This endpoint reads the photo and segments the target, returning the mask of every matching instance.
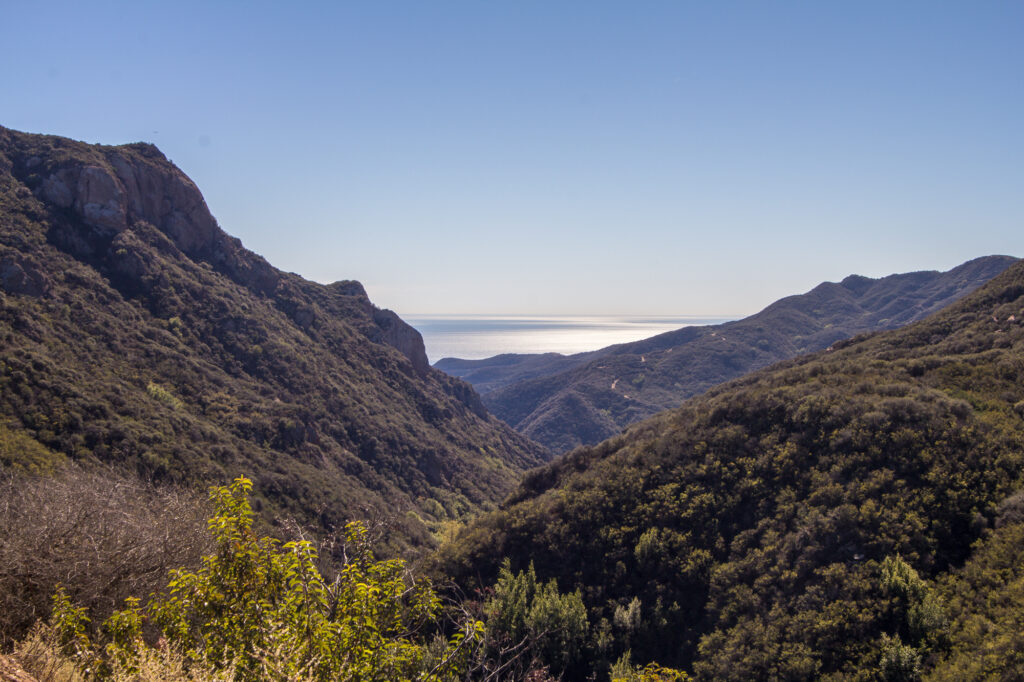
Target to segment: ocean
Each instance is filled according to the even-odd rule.
[[[402,315],[403,319],[418,330],[423,336],[429,361],[434,363],[443,358],[480,359],[506,353],[537,353],[554,352],[566,355],[599,349],[610,345],[639,340],[687,326],[717,324],[735,319],[730,317],[664,316],[633,317],[625,316],[496,316],[474,315]]]

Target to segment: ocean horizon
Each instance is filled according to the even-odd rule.
[[[552,352],[567,355],[596,350],[612,345],[636,341],[687,326],[718,324],[736,319],[736,316],[580,316],[508,315],[402,315],[403,319],[419,331],[423,337],[429,361],[433,364],[444,358],[481,359],[508,353],[527,354]]]

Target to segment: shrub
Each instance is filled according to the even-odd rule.
[[[159,588],[169,570],[178,565],[196,565],[210,544],[204,530],[205,502],[193,492],[171,487],[156,487],[108,470],[90,471],[70,465],[50,477],[0,474],[0,644],[5,646],[24,637],[30,626],[50,612],[50,600],[59,583],[66,585],[70,597],[99,618],[106,618],[131,594],[147,594]]]
[[[663,667],[655,663],[651,663],[644,666],[633,665],[631,659],[631,651],[627,652],[611,666],[610,677],[611,682],[688,682],[691,678],[683,671]]]
[[[174,409],[179,409],[183,406],[181,400],[174,395],[167,389],[153,382],[147,383],[147,393],[153,398]]]
[[[199,571],[173,570],[165,594],[155,595],[144,608],[134,598],[104,622],[104,636],[93,643],[84,636],[83,612],[58,594],[51,625],[66,655],[76,658],[79,669],[90,668],[100,678],[112,678],[118,670],[132,673],[159,654],[142,639],[142,622],[148,618],[159,627],[162,645],[203,669],[238,680],[462,680],[484,628],[480,621],[464,620],[455,635],[446,641],[438,633],[441,602],[428,583],[411,579],[402,560],[376,561],[370,553],[366,530],[359,522],[346,526],[344,562],[334,581],[327,581],[316,567],[318,556],[312,542],[301,540],[284,543],[253,533],[253,512],[247,499],[252,483],[241,477],[229,487],[214,488],[211,495],[215,510],[208,524],[216,550],[203,558]]]
[[[539,582],[532,562],[527,570],[512,574],[510,562],[507,558],[503,564],[491,598],[483,605],[487,619],[487,638],[491,657],[499,661],[526,651],[534,660],[530,661],[531,668],[541,663],[557,674],[567,670],[580,659],[589,629],[587,614],[578,590],[569,594],[560,593],[554,580]]]

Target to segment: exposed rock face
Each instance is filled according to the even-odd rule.
[[[357,281],[346,280],[334,282],[327,287],[332,293],[352,298],[358,301],[367,315],[373,319],[376,328],[367,331],[368,335],[380,342],[386,343],[401,352],[412,364],[416,372],[421,375],[425,374],[430,368],[421,334],[392,311],[379,309],[372,304],[364,287]],[[472,398],[464,401],[476,412],[487,414],[475,393]],[[475,403],[480,403],[480,410],[476,408]]]
[[[218,237],[225,237],[218,227],[198,189],[189,178],[176,169],[170,172],[154,172],[153,164],[143,164],[139,159],[113,154],[108,157],[120,181],[127,191],[127,204],[133,219],[146,221],[157,227],[171,238],[177,247],[187,254],[196,255],[208,249],[218,241]],[[143,145],[155,155],[160,154],[155,148]],[[166,161],[161,154],[160,160]]]
[[[389,310],[377,310],[374,314],[374,321],[382,329],[384,342],[398,350],[412,362],[414,368],[418,373],[423,374],[429,370],[429,362],[425,350],[425,346],[420,333],[401,319],[398,315]]]
[[[189,255],[196,255],[210,248],[221,234],[198,189],[187,177],[175,168],[153,147],[146,145],[133,145],[127,149],[146,152],[146,160],[130,156],[119,148],[105,150],[103,163],[86,165],[70,162],[50,170],[36,191],[40,197],[62,208],[71,208],[89,225],[105,236],[114,236],[138,221],[148,222],[169,236],[180,250]],[[27,165],[38,165],[42,160],[32,159]]]
[[[69,169],[62,169],[53,173],[44,179],[39,192],[43,198],[62,208],[68,208],[75,202],[75,196],[71,188],[78,184]],[[30,167],[36,164],[41,160],[34,158],[29,161]]]
[[[126,209],[124,203],[125,192],[118,181],[107,170],[97,166],[89,166],[82,169],[79,176],[74,206],[76,211],[82,216],[85,222],[101,230],[108,230],[115,234],[123,230],[127,225]]]
[[[105,257],[116,272],[129,279],[157,275],[151,266],[159,261],[159,254],[152,249],[153,234],[142,241],[135,236],[154,228],[166,238],[166,248],[176,248],[191,259],[203,260],[252,291],[278,299],[279,306],[304,330],[316,325],[317,309],[303,301],[294,282],[284,281],[280,272],[219,228],[197,186],[152,145],[140,143],[118,147],[101,147],[88,163],[78,156],[57,160],[35,156],[22,162],[25,170],[38,178],[33,189],[36,196],[62,209],[68,209],[95,231],[91,238],[73,229],[59,239],[75,254]],[[331,286],[333,292],[358,298],[377,327],[367,330],[371,337],[400,351],[410,361],[416,373],[422,375],[430,369],[421,335],[392,312],[379,310],[371,304],[362,285],[357,282],[338,282]],[[0,284],[6,292],[40,296],[48,289],[45,277],[22,264],[7,260],[0,262]]]
[[[81,155],[33,157],[15,163],[17,174],[19,165],[35,195],[50,204],[71,211],[94,231],[91,235],[72,230],[57,239],[76,255],[87,256],[105,252],[110,240],[124,232],[148,224],[166,236],[172,245],[191,259],[208,261],[237,282],[264,295],[272,295],[280,282],[279,273],[261,258],[245,250],[239,241],[221,231],[194,183],[152,146],[142,143],[127,146],[94,148],[90,159],[84,159]]]

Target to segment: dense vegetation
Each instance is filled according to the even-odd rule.
[[[833,677],[912,679],[925,671],[1014,669],[1019,641],[1015,620],[1024,616],[1020,571],[1021,471],[1024,453],[1024,266],[1017,264],[978,291],[931,318],[896,331],[837,343],[832,349],[733,381],[596,447],[581,448],[532,473],[502,509],[482,516],[441,551],[443,566],[469,589],[490,584],[502,570],[535,570],[538,581],[554,580],[563,593],[580,593],[592,628],[580,642],[587,664],[570,671],[572,680],[603,669],[629,649],[634,659],[686,668],[700,679],[817,679]],[[983,660],[970,653],[986,645]]]
[[[778,361],[825,348],[839,340],[870,331],[895,328],[931,314],[990,280],[1015,260],[1001,255],[972,260],[947,272],[918,272],[873,279],[853,275],[838,283],[824,283],[805,294],[784,298],[749,318],[720,325],[685,328],[641,341],[572,356],[546,355],[505,355],[483,360],[444,359],[434,366],[473,384],[482,395],[486,407],[520,432],[560,453],[582,444],[595,444],[620,432],[623,428],[663,410],[671,408],[717,384]]]
[[[428,367],[419,335],[392,313],[374,308],[356,281],[319,285],[275,269],[219,229],[194,185],[154,147],[142,144],[113,147],[91,146],[60,138],[22,134],[0,128],[0,465],[39,472],[68,460],[104,463],[159,482],[178,482],[201,489],[243,473],[254,477],[256,507],[330,528],[354,516],[390,516],[400,529],[393,537],[426,541],[427,530],[495,504],[511,489],[522,470],[540,462],[544,451],[487,414],[471,387]]]
[[[0,679],[24,667],[41,682],[131,681],[348,680],[525,680],[551,682],[581,663],[581,640],[590,627],[580,593],[560,594],[554,581],[539,582],[532,568],[514,574],[505,565],[484,604],[441,599],[428,581],[416,577],[403,559],[375,560],[369,531],[359,522],[352,522],[341,532],[315,542],[295,527],[289,540],[258,536],[250,500],[251,482],[245,478],[211,490],[207,540],[197,543],[192,521],[200,506],[185,493],[147,488],[111,473],[102,476],[71,468],[56,476],[30,479],[28,496],[11,484],[11,509],[42,515],[40,521],[5,512],[3,529],[23,537],[0,556],[0,587],[25,595],[29,586],[47,594],[53,608],[35,613],[32,631],[0,621],[0,633],[14,638],[15,661],[0,655]],[[611,678],[628,682],[686,681],[686,674],[654,664],[634,665],[627,654],[614,664]],[[11,559],[35,554],[47,565],[10,572]],[[190,560],[195,545],[207,550],[201,560]],[[39,492],[52,494],[55,510],[44,504]],[[25,538],[34,530],[45,531],[35,543]],[[5,606],[24,612],[17,600],[7,599]],[[72,568],[54,581],[54,567]],[[189,560],[189,565],[168,569],[176,559]]]
[[[928,679],[949,681],[977,679],[1018,680],[1024,667],[1024,633],[1021,628],[1024,617],[1024,528],[1018,508],[1012,519],[997,518],[997,528],[978,542],[969,561],[960,569],[940,578],[935,592],[946,610],[949,645],[941,652],[942,658],[928,670]]]
[[[357,282],[316,285],[274,269],[218,229],[195,187],[152,146],[99,147],[0,130],[0,646],[49,679],[483,679],[500,680],[871,679],[1019,679],[1024,641],[1024,263],[942,312],[901,330],[836,342],[840,317],[909,315],[907,295],[927,307],[959,295],[1006,258],[974,260],[941,281],[926,272],[904,277],[899,292],[859,278],[826,286],[723,330],[687,330],[607,351],[598,362],[647,397],[671,393],[650,369],[685,368],[680,343],[706,344],[708,376],[752,357],[769,360],[768,341],[829,349],[734,380],[595,447],[584,447],[527,474],[500,509],[484,513],[459,532],[458,521],[493,506],[545,452],[489,416],[470,386],[428,368],[419,335],[391,313],[374,308]],[[427,541],[430,529],[449,539],[437,556],[439,573],[458,580],[450,593],[412,577],[404,560],[377,560],[370,548]],[[290,514],[319,529],[340,529],[352,516],[377,517],[389,543],[371,542],[358,522],[315,546],[295,522],[265,523]],[[213,482],[211,537],[202,532],[206,507],[194,491]],[[510,369],[521,376],[554,368],[561,360],[549,357]],[[585,425],[595,406],[582,401],[576,418]]]
[[[253,513],[247,498],[252,484],[242,477],[229,486],[213,489],[214,514],[208,523],[215,546],[197,571],[182,569],[172,572],[167,587],[144,602],[137,597],[126,598],[124,608],[110,615],[92,637],[88,609],[75,605],[61,589],[56,593],[49,627],[41,627],[23,648],[22,659],[37,672],[61,658],[73,669],[72,676],[83,679],[136,679],[144,674],[147,679],[300,680],[413,680],[434,681],[463,679],[484,629],[481,623],[468,618],[457,623],[456,633],[447,640],[438,631],[441,602],[428,583],[411,579],[402,560],[377,561],[371,554],[365,528],[359,523],[348,524],[343,540],[345,560],[332,580],[319,572],[317,548],[308,539],[282,543],[253,533]],[[160,633],[156,645],[147,644],[143,631],[147,623]]]

